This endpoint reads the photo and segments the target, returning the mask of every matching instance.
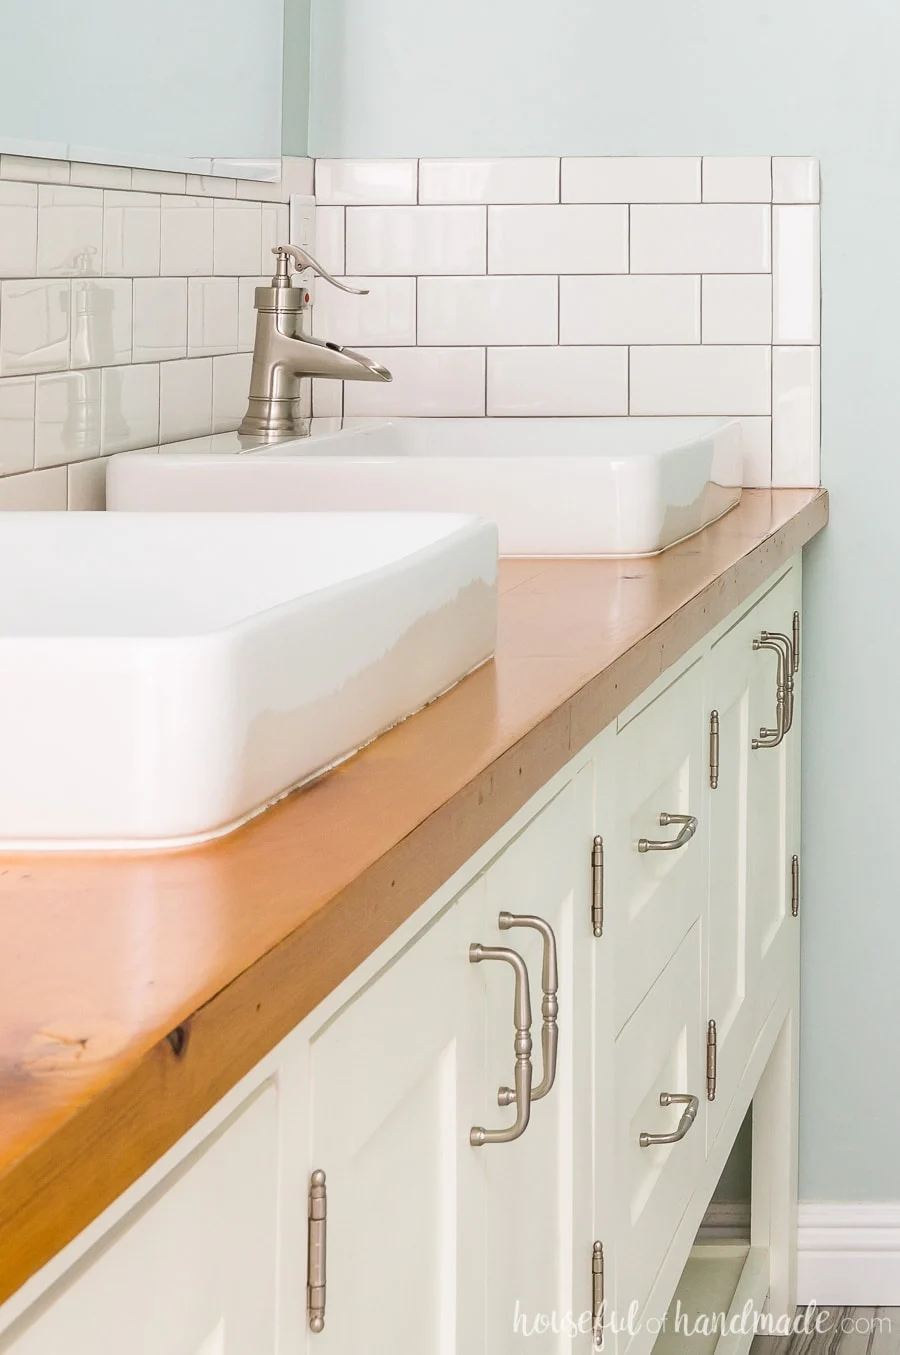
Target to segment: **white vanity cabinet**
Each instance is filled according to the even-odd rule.
[[[2,1355],[116,1355],[123,1348],[152,1355],[365,1355],[589,1355],[591,1312],[603,1303],[620,1325],[630,1310],[637,1329],[604,1332],[606,1355],[644,1355],[671,1300],[724,1162],[754,1096],[754,1297],[791,1302],[796,1179],[790,1164],[795,1153],[799,743],[799,561],[793,562],[658,680],[539,793],[194,1131],[180,1163],[137,1183],[127,1209],[111,1210],[26,1287],[36,1302],[0,1310]],[[514,1070],[522,1093],[531,1069],[528,1125],[513,1135],[521,1108]]]

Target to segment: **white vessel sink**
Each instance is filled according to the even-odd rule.
[[[492,524],[450,514],[5,514],[0,519],[0,748],[0,846],[9,847],[164,846],[223,833],[435,698],[493,653],[496,620],[496,531]]]
[[[496,521],[502,555],[638,555],[655,553],[703,528],[738,502],[741,494],[743,444],[740,421],[708,418],[500,419],[409,419],[358,427],[259,449],[231,434],[113,457],[108,474],[108,506],[114,509],[320,510],[371,509],[467,512]]]

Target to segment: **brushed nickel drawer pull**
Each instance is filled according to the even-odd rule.
[[[556,938],[552,926],[545,920],[535,915],[514,915],[505,911],[500,913],[498,923],[500,930],[508,930],[517,927],[527,927],[538,931],[543,939],[542,988],[542,1077],[539,1085],[531,1091],[532,1102],[542,1099],[554,1086],[557,1068],[559,1031],[558,1026],[558,959]],[[517,1094],[513,1088],[501,1087],[498,1093],[498,1105],[505,1106],[515,1103]]]
[[[671,1105],[686,1105],[676,1130],[667,1134],[650,1134],[643,1131],[639,1137],[640,1147],[645,1148],[652,1146],[674,1144],[684,1139],[696,1119],[699,1108],[699,1099],[696,1095],[661,1093],[659,1100],[661,1108]]]
[[[524,959],[514,950],[501,947],[486,947],[477,943],[470,945],[469,958],[471,963],[476,964],[485,961],[500,961],[510,964],[515,974],[514,1018],[515,1030],[515,1061],[514,1081],[517,1112],[515,1123],[505,1129],[490,1129],[475,1125],[470,1132],[470,1143],[473,1147],[511,1142],[519,1138],[527,1129],[530,1117],[533,1073],[531,1058],[532,1047],[531,1028],[532,1020],[528,971]]]
[[[659,817],[660,826],[666,826],[673,824],[683,825],[676,838],[669,840],[653,840],[645,838],[640,838],[637,845],[639,853],[646,853],[652,851],[673,851],[684,847],[695,835],[698,825],[698,817],[688,814],[677,814],[661,813]]]

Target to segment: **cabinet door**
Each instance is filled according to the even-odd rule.
[[[482,1156],[468,1145],[474,1108],[483,1107],[483,1035],[478,986],[467,957],[471,937],[461,923],[466,913],[465,897],[445,912],[314,1037],[311,1050],[311,1169],[327,1173],[327,1282],[324,1330],[309,1335],[309,1355],[407,1355],[451,1355],[484,1351]],[[484,880],[472,886],[471,894],[483,899]]]
[[[487,1344],[488,1351],[527,1351],[537,1355],[590,1350],[590,1334],[566,1331],[567,1316],[590,1309],[591,1202],[591,983],[593,939],[590,919],[591,771],[587,769],[559,793],[489,867],[478,931],[470,939],[516,949],[528,965],[533,1016],[534,1088],[543,1077],[541,989],[545,941],[532,927],[498,928],[499,913],[540,917],[553,927],[558,955],[558,1054],[555,1082],[546,1096],[533,1102],[529,1126],[517,1141],[477,1149],[485,1176]],[[505,965],[478,965],[486,1012],[486,1072],[479,1101],[479,1123],[489,1126],[511,1123],[516,1107],[498,1108],[497,1095],[500,1084],[511,1085],[513,1066],[512,980]]]
[[[0,1349],[12,1355],[162,1355],[277,1355],[277,1327],[279,1098],[275,1083],[268,1083],[208,1141],[128,1215],[0,1341]]]

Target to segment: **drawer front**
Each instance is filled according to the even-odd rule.
[[[702,1057],[701,926],[696,923],[676,954],[619,1035],[614,1053],[616,1162],[616,1314],[622,1318],[634,1304],[639,1315],[704,1167],[704,1070]],[[686,1109],[682,1103],[661,1107],[660,1098],[663,1093],[698,1097],[697,1119],[678,1143],[641,1147],[641,1133],[666,1134],[676,1130]]]
[[[706,829],[702,809],[705,766],[703,665],[698,661],[617,733],[615,761],[616,781],[615,825],[606,856],[606,884],[611,942],[615,947],[615,1030],[621,1029],[702,913],[706,889]],[[667,850],[655,845],[676,841],[686,825],[660,822],[662,815],[697,816],[696,832],[679,847]],[[649,850],[640,850],[641,840],[654,844]]]

